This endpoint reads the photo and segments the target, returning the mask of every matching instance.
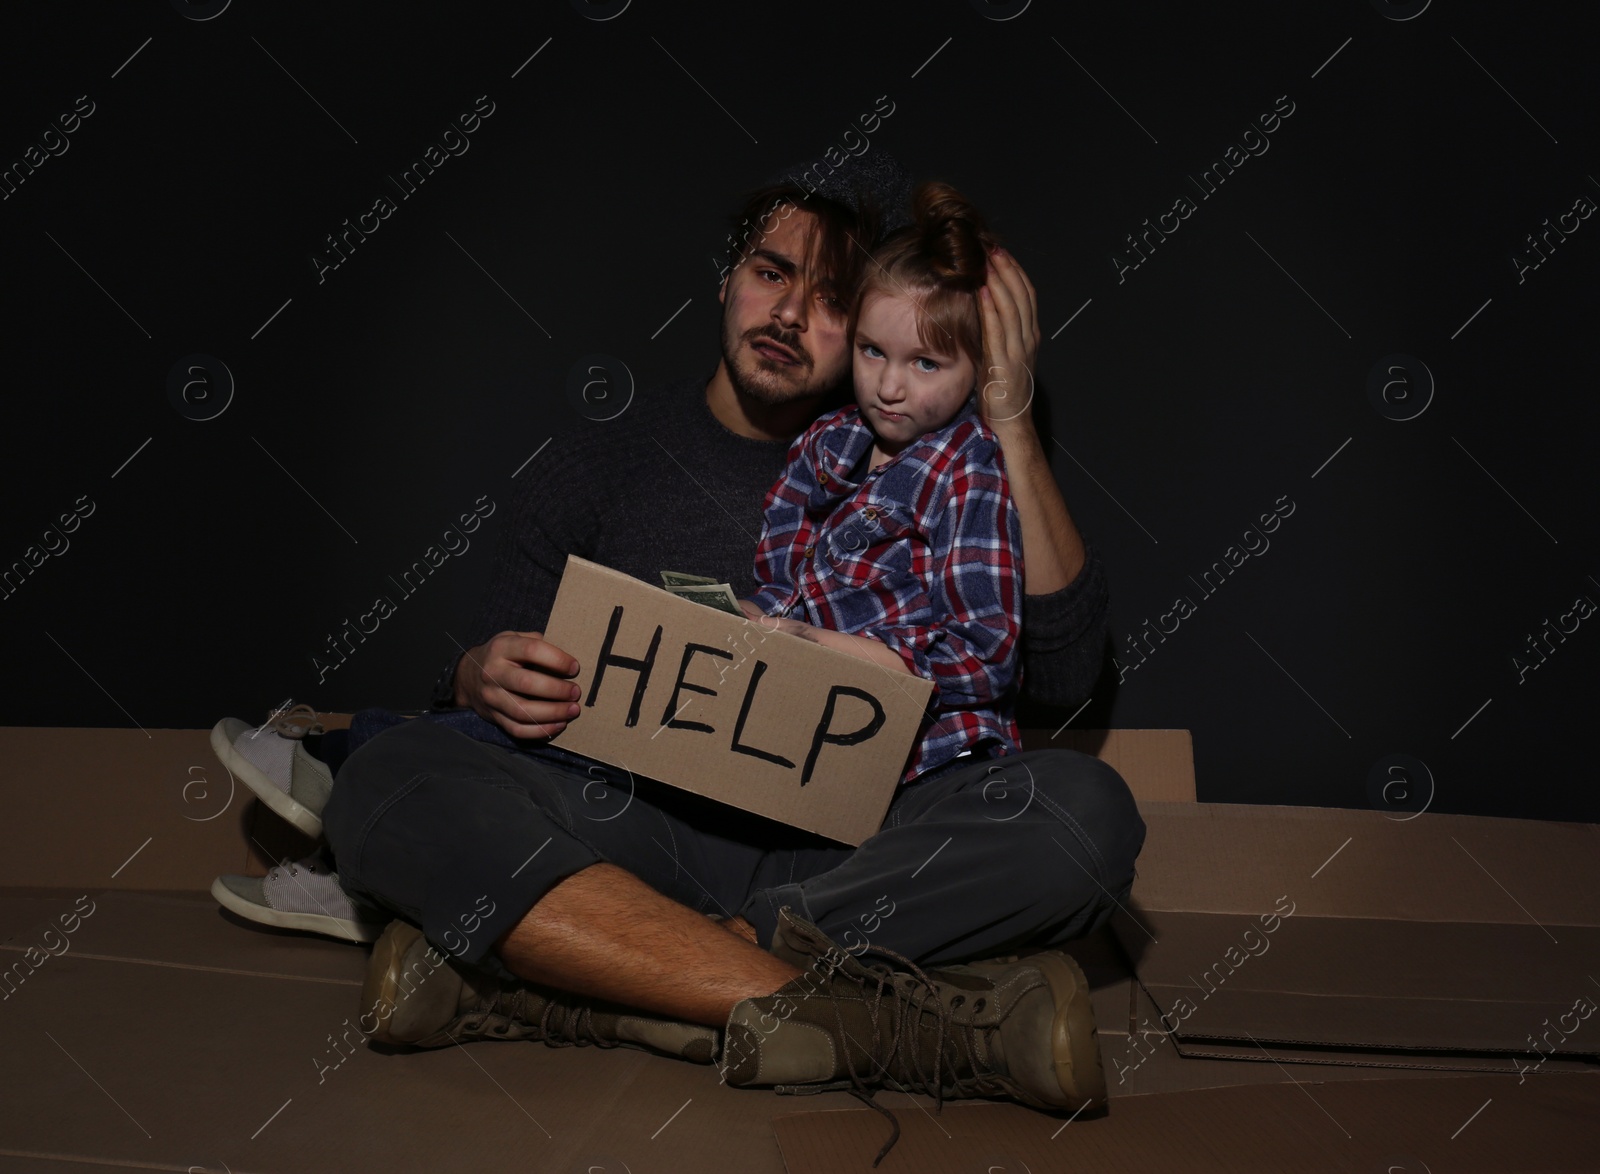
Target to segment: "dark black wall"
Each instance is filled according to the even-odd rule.
[[[322,683],[312,657],[481,498],[503,504],[529,455],[585,426],[564,392],[575,361],[597,351],[625,361],[641,387],[715,363],[717,256],[734,196],[786,162],[819,155],[875,107],[894,111],[867,140],[919,174],[950,179],[988,210],[1039,288],[1040,372],[1056,473],[1075,516],[1110,565],[1118,655],[1086,711],[1038,720],[1193,729],[1202,799],[1359,806],[1375,801],[1393,754],[1434,809],[1600,821],[1589,749],[1600,639],[1595,523],[1594,284],[1600,261],[1600,202],[1595,51],[1585,6],[1367,2],[1026,6],[975,3],[632,3],[616,16],[590,4],[227,4],[149,3],[9,6],[4,13],[0,162],[44,160],[0,205],[5,262],[5,488],[0,563],[25,563],[2,601],[9,724],[205,726],[224,714],[259,717],[288,696],[329,709],[416,705],[470,617],[503,513],[493,516]],[[392,182],[483,95],[494,111],[409,199]],[[397,207],[338,268],[319,274],[310,258],[381,195]],[[235,384],[224,412],[220,369],[175,409],[168,374],[196,352],[222,361]],[[1133,269],[1128,239],[1183,196],[1195,206]],[[1245,161],[1208,197],[1196,183],[1232,144]],[[1549,622],[1542,662],[1528,643]]]

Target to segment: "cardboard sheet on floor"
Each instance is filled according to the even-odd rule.
[[[12,768],[5,798],[13,849],[0,860],[0,886],[43,891],[72,889],[71,896],[101,888],[205,892],[219,872],[261,875],[275,864],[309,855],[315,844],[267,809],[215,759],[207,730],[0,727],[0,758]],[[1099,756],[1121,772],[1139,802],[1194,799],[1193,760],[1187,730],[1024,730],[1024,748],[1069,748]],[[318,718],[328,731],[348,727],[352,714],[320,711]],[[48,788],[35,785],[43,777],[52,781]]]
[[[354,943],[251,923],[222,910],[209,893],[139,893],[104,889],[87,894],[87,905],[75,893],[33,903],[43,913],[28,930],[0,944],[0,972],[15,960],[6,957],[36,943],[56,956],[80,957],[137,964],[192,968],[248,976],[320,982],[357,989],[365,974],[368,951]],[[73,932],[66,933],[62,917],[70,915]],[[0,994],[5,990],[0,974]],[[45,931],[54,926],[54,937]]]
[[[1404,1064],[1386,1064],[1381,1056],[1350,1056],[1337,1049],[1294,1049],[1276,1045],[1253,1047],[1249,1052],[1211,1051],[1204,1044],[1187,1044],[1165,1030],[1158,1007],[1136,980],[1132,980],[1131,1013],[1126,1020],[1109,1020],[1104,1014],[1104,1004],[1098,996],[1095,1001],[1103,1066],[1111,1098],[1238,1085],[1356,1080],[1436,1079],[1454,1075],[1471,1076],[1487,1070],[1503,1073],[1513,1071],[1510,1061],[1502,1056],[1490,1060],[1451,1054],[1425,1065],[1417,1056],[1408,1055]],[[1600,1082],[1600,1067],[1579,1059],[1553,1058],[1530,1075],[1547,1076],[1562,1072],[1583,1073]]]
[[[1444,1079],[1366,1080],[1309,1086],[1288,1084],[1215,1089],[1125,1098],[1100,1118],[1060,1119],[1008,1104],[947,1103],[938,1118],[906,1106],[903,1098],[880,1094],[899,1119],[902,1136],[874,1174],[938,1174],[988,1170],[992,1174],[1176,1174],[1236,1174],[1241,1171],[1281,1174],[1380,1174],[1397,1169],[1412,1174],[1590,1174],[1600,1147],[1600,1084],[1580,1076],[1555,1077],[1518,1084],[1515,1077],[1476,1076]],[[866,1108],[779,1117],[773,1126],[789,1174],[867,1174],[890,1129],[882,1116]]]
[[[1209,804],[1152,804],[1142,808],[1149,828],[1129,909],[1113,918],[1114,930],[1185,1054],[1261,1058],[1263,1045],[1280,1061],[1503,1068],[1600,1055],[1600,899],[1600,829],[1589,825],[1432,814],[1401,820],[1376,811]]]
[[[76,900],[85,890],[64,889],[0,890],[0,945],[10,944],[19,946],[40,940],[45,928],[58,926],[61,915],[71,909]]]
[[[80,886],[204,891],[218,873],[240,871],[246,862],[246,810],[255,802],[248,788],[232,779],[210,748],[208,730],[0,727],[0,760],[6,763],[5,797],[7,851],[0,858],[0,886],[84,889]]]
[[[0,1171],[38,1158],[40,1168],[66,1158],[107,1166],[270,1174],[329,1174],[352,1170],[493,1170],[510,1166],[551,1171],[725,1168],[753,1174],[782,1174],[769,1119],[794,1107],[792,1098],[720,1085],[715,1069],[625,1048],[549,1048],[537,1043],[489,1041],[413,1053],[384,1053],[365,1046],[356,1029],[359,986],[326,973],[330,959],[361,958],[365,951],[305,936],[271,939],[305,959],[276,958],[271,972],[251,972],[263,942],[231,924],[204,929],[179,900],[114,894],[85,923],[99,932],[95,950],[52,956],[0,1008],[0,1089],[4,1089]],[[805,1102],[823,1108],[856,1104],[843,1093],[824,1093]],[[200,956],[182,940],[187,929],[204,936],[209,953]]]

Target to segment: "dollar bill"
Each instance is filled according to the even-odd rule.
[[[712,586],[717,585],[717,580],[707,577],[672,571],[662,571],[661,576],[664,587],[668,589],[681,586]]]
[[[682,598],[709,606],[736,616],[744,615],[729,585],[720,583],[712,585],[685,585],[666,588],[670,593]]]

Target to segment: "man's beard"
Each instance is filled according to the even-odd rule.
[[[721,340],[723,359],[731,384],[740,396],[768,406],[777,406],[822,394],[832,386],[817,383],[813,357],[802,346],[798,338],[786,337],[771,326],[758,327],[738,337],[725,314]],[[783,346],[796,355],[798,362],[791,366],[760,358],[750,349],[749,344],[759,338],[766,338]]]

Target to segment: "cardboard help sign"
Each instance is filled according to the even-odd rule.
[[[579,662],[580,713],[551,744],[853,846],[878,831],[922,723],[932,683],[684,599],[609,568],[570,554],[544,636]]]

